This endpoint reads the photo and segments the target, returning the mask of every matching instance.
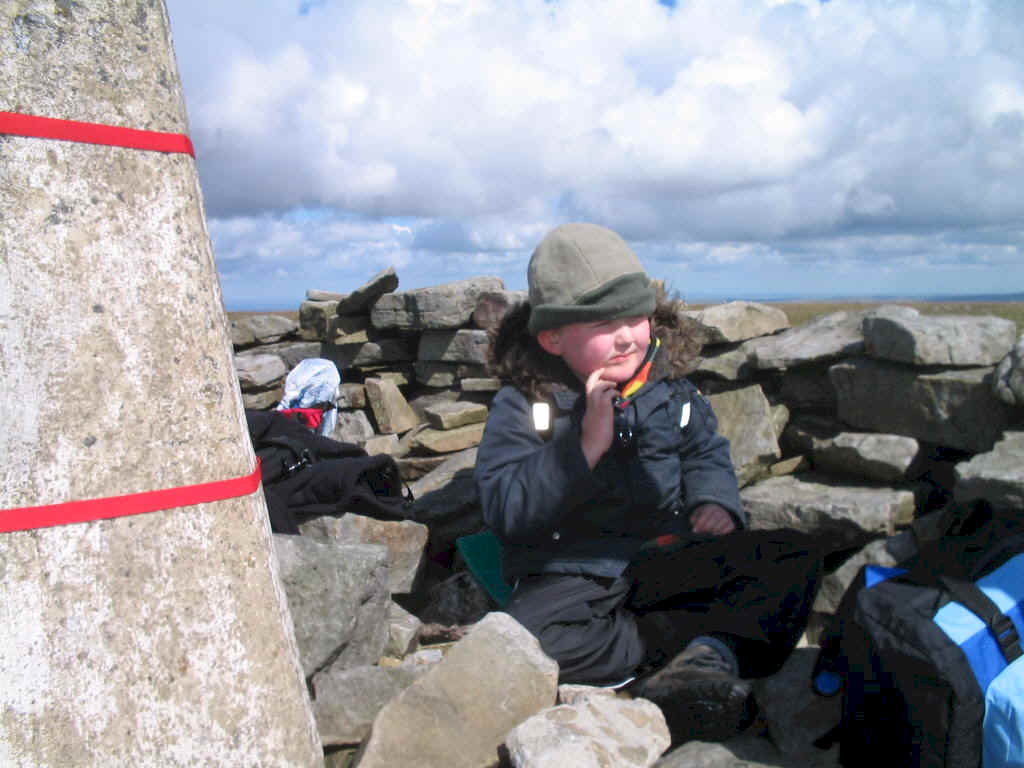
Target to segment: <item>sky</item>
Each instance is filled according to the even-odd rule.
[[[590,221],[617,230],[631,245],[650,274],[691,303],[744,299],[955,295],[1024,292],[1024,3],[1014,0],[660,0],[166,0],[210,231],[227,310],[297,308],[310,288],[347,294],[392,265],[402,291],[484,275],[500,276],[509,290],[526,289],[526,267],[532,250],[548,231],[566,221]]]

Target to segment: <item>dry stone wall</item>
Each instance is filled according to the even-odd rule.
[[[835,313],[795,328],[778,306],[733,302],[685,313],[703,327],[708,340],[692,378],[709,399],[730,446],[752,528],[792,527],[845,542],[877,538],[824,581],[803,653],[758,689],[768,734],[766,764],[835,764],[835,755],[813,753],[814,725],[794,734],[790,724],[814,710],[823,727],[838,718],[838,709],[813,698],[777,696],[774,691],[810,690],[805,681],[817,635],[862,562],[893,563],[913,551],[915,534],[952,504],[979,504],[1018,511],[1024,504],[1024,344],[1012,323],[993,317],[927,317],[906,306],[884,306]],[[334,749],[373,764],[372,756],[436,748],[398,731],[390,702],[441,677],[425,673],[444,658],[430,643],[457,642],[495,608],[455,556],[454,540],[483,527],[471,475],[491,400],[501,383],[487,373],[487,333],[525,293],[506,290],[499,278],[483,277],[402,293],[394,270],[389,268],[349,295],[309,290],[297,322],[258,316],[234,321],[235,364],[247,407],[272,409],[279,400],[287,373],[306,356],[334,360],[342,378],[335,438],[394,455],[416,500],[409,521],[372,521],[351,515],[305,524],[301,533],[323,546],[280,546],[308,562],[285,570],[289,596],[310,626],[295,630],[310,658],[303,660],[329,762]],[[567,715],[557,708],[536,713],[548,720],[509,732],[504,748],[513,756],[543,748],[551,721]],[[338,614],[344,583],[360,584],[363,591],[344,616],[325,620],[318,612]],[[461,754],[460,739],[451,732],[437,735],[442,753]],[[656,721],[646,743],[652,761],[663,749]],[[722,747],[687,745],[676,753],[713,752]],[[489,718],[487,701],[473,700],[483,724]],[[533,727],[541,734],[533,747],[522,742]],[[331,622],[346,622],[348,628],[331,630]],[[589,741],[580,750],[606,749]],[[675,764],[670,754],[656,764]]]
[[[1021,442],[1007,437],[1024,428],[1022,347],[1012,322],[996,317],[926,316],[907,306],[884,306],[834,313],[793,328],[781,308],[750,302],[732,302],[685,313],[703,326],[708,342],[692,378],[707,395],[732,446],[733,459],[753,526],[788,525],[813,530],[833,527],[837,532],[894,534],[922,515],[987,494],[995,504],[1014,497],[1015,477],[980,478],[975,467],[1012,467]],[[402,293],[394,268],[388,268],[348,295],[312,289],[299,309],[299,322],[272,316],[253,316],[233,322],[237,370],[247,408],[272,408],[279,400],[288,371],[306,356],[334,360],[343,380],[335,438],[394,455],[417,496],[416,519],[430,526],[429,560],[450,552],[454,539],[481,526],[470,474],[490,403],[501,382],[487,374],[488,332],[525,293],[507,290],[500,279],[486,276]]]

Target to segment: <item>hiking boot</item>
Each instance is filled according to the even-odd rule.
[[[665,717],[674,746],[693,740],[706,741],[724,741],[738,734],[750,726],[756,715],[756,706],[749,683],[735,675],[731,664],[714,648],[708,645],[697,643],[689,646],[675,657],[664,667],[639,678],[625,689],[635,698],[645,698],[659,706]]]

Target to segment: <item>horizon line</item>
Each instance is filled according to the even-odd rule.
[[[679,296],[687,304],[718,304],[740,301],[767,303],[791,302],[868,303],[909,301],[933,303],[952,302],[983,303],[1007,303],[1024,302],[1024,292],[1009,292],[1005,293],[935,294],[876,294],[778,293],[754,295],[744,294],[726,295],[693,293]],[[302,299],[295,305],[284,302],[257,303],[252,301],[224,303],[226,312],[239,312],[279,311],[291,309],[298,310],[298,306],[307,299]]]

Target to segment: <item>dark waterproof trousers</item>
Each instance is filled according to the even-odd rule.
[[[560,664],[560,683],[617,684],[642,669],[663,665],[699,635],[713,635],[735,650],[742,677],[766,676],[778,670],[797,643],[804,629],[822,574],[822,554],[808,535],[792,530],[740,531],[721,537],[692,540],[644,550],[617,580],[549,573],[522,578],[505,610],[537,637],[543,650]]]

